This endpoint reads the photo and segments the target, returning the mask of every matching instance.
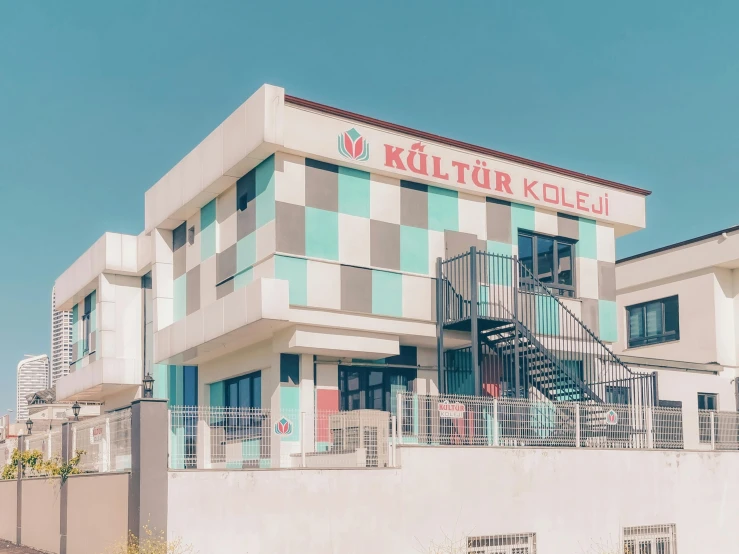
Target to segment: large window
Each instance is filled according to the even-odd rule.
[[[261,408],[261,372],[258,371],[239,377],[227,380],[225,383],[225,406],[231,408]]]
[[[679,340],[679,319],[678,296],[671,297],[627,307],[628,319],[628,347],[635,347]]]
[[[548,287],[553,293],[562,296],[575,297],[574,270],[574,243],[560,238],[528,233],[520,233],[518,239],[518,257],[528,271],[522,270],[520,278],[522,288],[535,289],[534,278]]]
[[[501,535],[470,537],[467,538],[467,554],[536,554],[536,533],[524,533],[520,534]]]
[[[339,383],[341,395],[341,410],[371,409],[389,411],[395,405],[391,395],[408,390],[410,384],[416,377],[416,369],[379,368],[375,369],[369,367],[339,366]]]

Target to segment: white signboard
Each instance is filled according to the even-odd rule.
[[[458,402],[439,402],[439,414],[440,418],[445,419],[463,419],[465,414],[465,407],[462,403]]]
[[[90,440],[90,444],[99,444],[103,440],[105,429],[103,426],[98,426],[91,428],[90,433],[91,433]]]

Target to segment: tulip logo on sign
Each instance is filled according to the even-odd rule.
[[[370,153],[370,148],[368,143],[359,133],[356,129],[352,128],[338,136],[338,152],[344,157],[356,161],[368,161]]]
[[[606,424],[611,425],[617,425],[618,421],[618,415],[615,410],[611,409],[606,414]]]
[[[292,432],[292,422],[284,417],[278,421],[275,425],[275,432],[277,435],[286,436],[290,435]]]

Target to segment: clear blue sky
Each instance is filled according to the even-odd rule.
[[[739,84],[739,3],[712,1],[709,10],[699,3],[677,0],[604,2],[438,1],[289,1],[282,2],[154,0],[37,2],[16,0],[0,3],[0,191],[2,251],[0,278],[0,413],[15,405],[15,366],[24,353],[48,353],[50,293],[54,279],[106,230],[138,234],[143,226],[143,193],[264,82],[284,86],[289,93],[402,124],[652,190],[648,203],[648,229],[618,241],[620,257],[739,223],[736,207],[739,203],[739,112],[736,107]]]

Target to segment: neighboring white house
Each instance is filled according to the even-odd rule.
[[[739,356],[739,227],[734,227],[619,260],[616,267],[618,341],[614,345],[615,350],[629,366],[658,371],[658,398],[663,404],[681,402],[683,409],[717,409],[723,411],[737,411],[737,370]]]

